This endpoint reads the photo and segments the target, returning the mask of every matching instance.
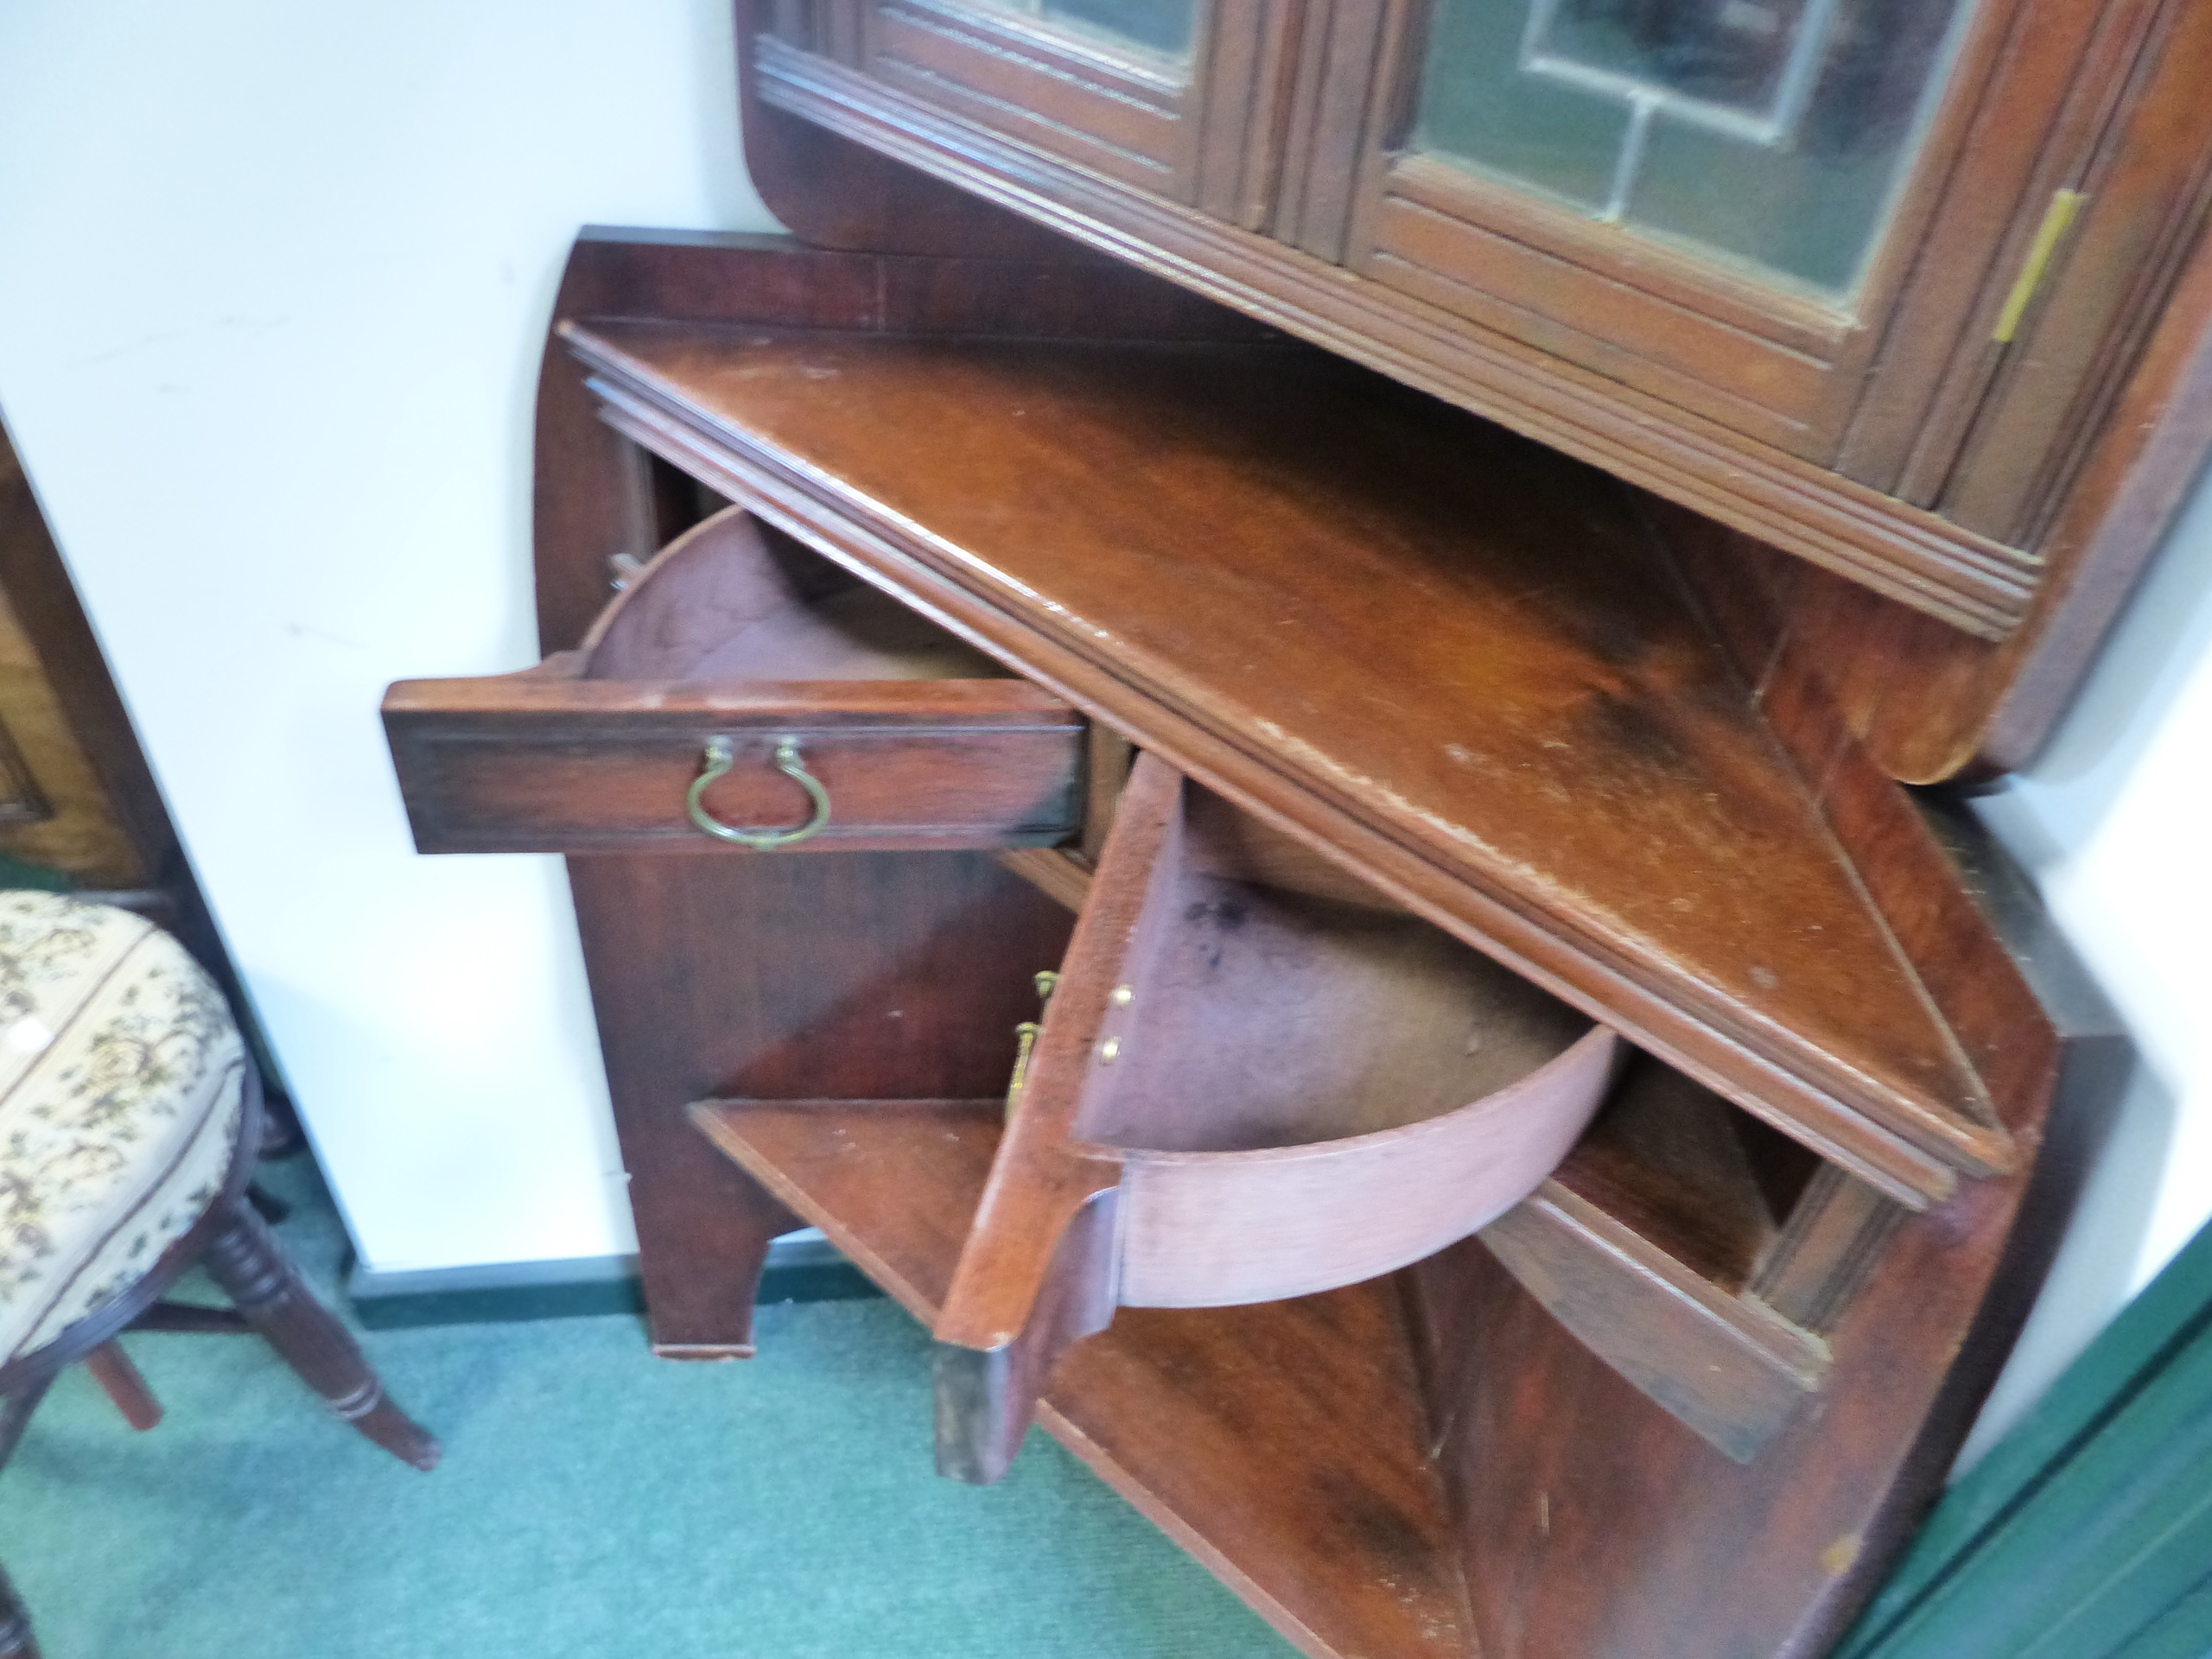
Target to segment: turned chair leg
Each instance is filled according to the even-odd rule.
[[[0,1572],[0,1659],[39,1659],[39,1651],[33,1637],[28,1615],[16,1597],[12,1587],[3,1572]]]
[[[435,1468],[441,1452],[437,1442],[386,1398],[380,1382],[349,1333],[314,1297],[251,1205],[239,1198],[227,1211],[228,1224],[219,1230],[202,1261],[207,1273],[282,1358],[343,1418],[367,1439],[420,1470]]]
[[[88,1354],[84,1363],[133,1429],[143,1431],[152,1429],[162,1421],[162,1410],[143,1376],[118,1344],[111,1341]]]
[[[281,1224],[288,1219],[292,1210],[289,1204],[269,1192],[257,1183],[248,1185],[245,1197],[263,1218],[273,1226]]]

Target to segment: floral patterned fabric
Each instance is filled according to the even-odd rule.
[[[135,914],[46,893],[0,892],[0,1363],[33,1351],[131,1286],[218,1198],[241,1129],[245,1056],[242,1041],[219,990],[174,940]]]

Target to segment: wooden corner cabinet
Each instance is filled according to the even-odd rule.
[[[1316,1659],[1810,1659],[1841,1632],[1935,1491],[2038,1284],[2097,1132],[2120,1037],[2023,889],[1935,779],[2001,767],[2048,723],[2203,451],[2202,133],[2177,111],[2206,22],[2179,5],[1545,0],[768,0],[739,6],[749,160],[792,238],[588,231],[562,286],[541,382],[536,461],[541,665],[512,676],[395,685],[385,715],[422,849],[566,853],[637,1216],[654,1346],[669,1356],[741,1356],[768,1242],[810,1223],[932,1330],[935,1455],[951,1477],[995,1480],[1034,1423],[1056,1435]]]

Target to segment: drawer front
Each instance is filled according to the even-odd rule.
[[[427,852],[767,851],[715,836],[694,819],[692,803],[715,823],[760,836],[820,827],[785,844],[792,851],[962,849],[1050,845],[1071,838],[1079,826],[1084,727],[1074,709],[1021,681],[824,683],[735,689],[721,696],[702,688],[523,677],[503,680],[408,681],[392,688],[385,706],[387,733],[418,849]],[[727,769],[699,788],[718,741]]]

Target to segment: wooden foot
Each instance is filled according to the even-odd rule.
[[[28,1615],[16,1598],[12,1586],[3,1573],[0,1573],[0,1659],[38,1659],[39,1651],[33,1637]]]
[[[644,1276],[648,1304],[648,1331],[651,1350],[657,1358],[677,1361],[716,1362],[753,1358],[756,1351],[753,1327],[759,1286],[772,1240],[804,1224],[766,1194],[741,1192],[720,1220],[728,1247],[718,1258],[717,1323],[705,1340],[691,1339],[691,1332],[657,1312],[674,1301],[681,1306],[683,1289],[664,1294],[655,1287],[670,1276],[665,1262],[658,1262]],[[733,1192],[738,1186],[719,1170],[712,1179]]]
[[[151,1429],[162,1421],[162,1409],[142,1376],[118,1342],[110,1342],[93,1351],[85,1360],[86,1366],[132,1427],[142,1432]]]
[[[349,1333],[313,1296],[260,1217],[248,1203],[238,1199],[231,1205],[228,1225],[218,1234],[203,1261],[208,1273],[280,1357],[343,1418],[364,1436],[419,1470],[433,1469],[441,1457],[438,1443],[385,1397],[382,1385]]]

